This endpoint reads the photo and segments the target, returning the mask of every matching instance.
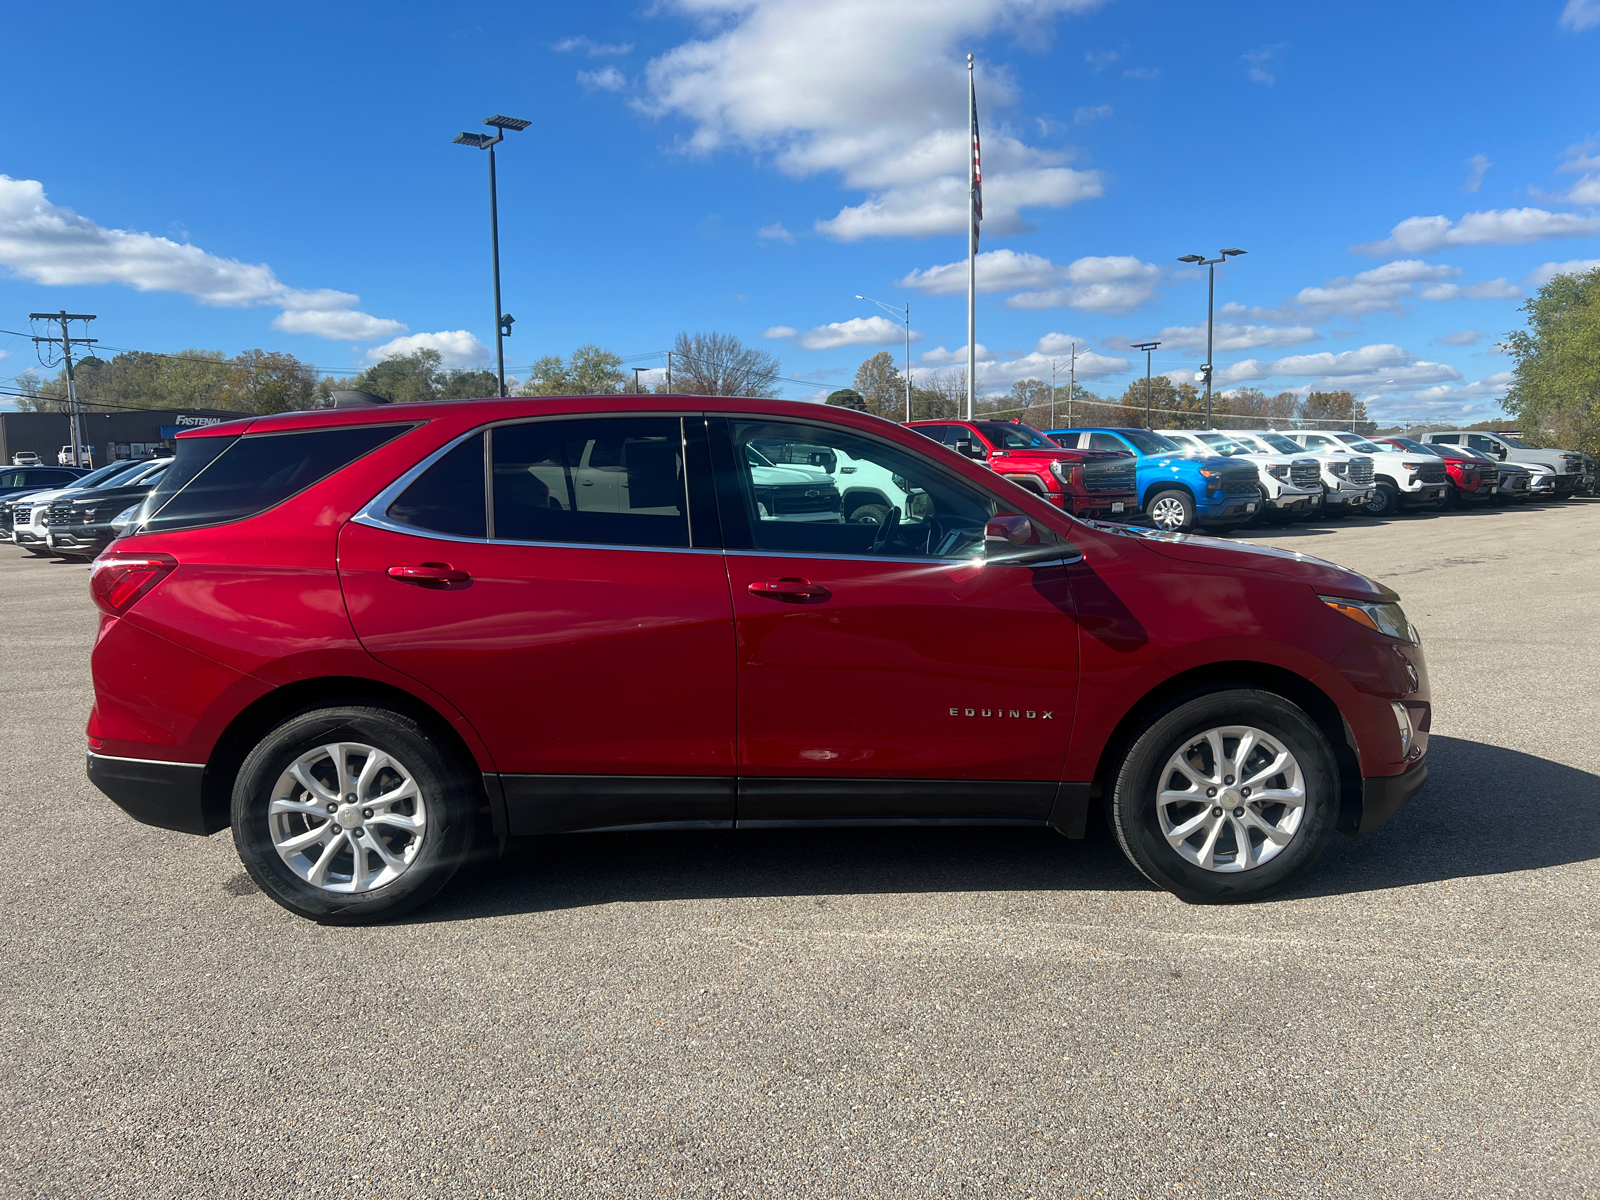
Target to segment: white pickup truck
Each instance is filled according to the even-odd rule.
[[[1443,459],[1401,451],[1371,441],[1353,432],[1297,430],[1287,435],[1315,455],[1331,457],[1359,455],[1370,457],[1373,463],[1375,491],[1365,506],[1371,516],[1390,516],[1401,508],[1440,507],[1444,504],[1449,483]]]
[[[1252,462],[1257,468],[1266,505],[1256,519],[1279,524],[1320,513],[1323,497],[1319,463],[1315,458],[1297,450],[1292,455],[1263,446],[1243,435],[1236,437],[1232,431],[1200,431],[1163,429],[1155,431],[1202,456],[1215,455]]]
[[[1324,494],[1321,514],[1326,517],[1342,518],[1354,512],[1364,511],[1375,491],[1373,461],[1369,456],[1331,457],[1313,455],[1320,472],[1320,481]],[[1238,431],[1228,430],[1229,437],[1278,453],[1297,456],[1307,455],[1308,451],[1296,441],[1280,432],[1265,430]]]

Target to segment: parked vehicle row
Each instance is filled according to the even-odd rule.
[[[0,494],[0,541],[12,541],[34,555],[93,559],[119,536],[118,520],[126,521],[164,474],[173,459],[162,459],[116,462],[89,472],[67,468],[47,468],[54,473],[71,476],[64,485],[41,490],[24,488],[9,495]]]

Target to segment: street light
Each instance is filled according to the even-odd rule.
[[[1211,405],[1213,368],[1213,315],[1214,293],[1214,269],[1216,264],[1224,262],[1229,257],[1245,255],[1246,251],[1236,248],[1221,249],[1218,258],[1208,259],[1202,255],[1192,254],[1179,257],[1177,261],[1209,266],[1207,335],[1207,352],[1206,361],[1202,369],[1205,383],[1205,413],[1207,430],[1212,427]]]
[[[501,297],[498,243],[496,170],[494,146],[501,142],[506,131],[523,131],[531,125],[531,121],[498,115],[485,119],[484,124],[496,128],[498,132],[493,136],[463,132],[453,139],[453,143],[488,151],[491,215],[491,235],[492,245],[498,387],[501,398],[507,395],[504,364],[503,339],[511,334],[512,317],[501,312]]]
[[[909,313],[909,305],[907,301],[903,314],[905,333],[905,359],[906,363],[905,382],[905,393],[906,421],[911,422],[911,391],[912,387],[909,351],[910,344]],[[901,310],[892,307],[885,303],[856,293],[855,298],[873,303],[898,318],[902,316]]]
[[[1162,344],[1158,340],[1131,345],[1133,349],[1146,352],[1147,356],[1146,405],[1146,429],[1153,429],[1151,413],[1151,352]]]
[[[640,373],[653,369],[646,367],[633,367],[631,369],[635,375],[635,394],[640,394],[642,390],[640,386]]]

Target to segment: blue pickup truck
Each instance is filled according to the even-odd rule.
[[[1250,462],[1234,462],[1222,457],[1190,457],[1186,449],[1171,439],[1143,428],[1079,428],[1046,431],[1046,435],[1067,449],[1118,450],[1135,456],[1140,509],[1157,528],[1183,532],[1199,527],[1208,532],[1223,533],[1255,517],[1263,503],[1257,468]]]

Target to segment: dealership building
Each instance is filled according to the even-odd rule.
[[[222,410],[198,409],[137,409],[110,413],[84,411],[79,418],[80,439],[89,449],[95,466],[119,460],[155,457],[172,452],[176,435],[187,429],[239,419],[249,414]],[[10,465],[17,454],[32,451],[44,465],[70,462],[70,451],[61,459],[62,448],[71,446],[70,417],[61,412],[4,412],[0,414],[0,465]]]

